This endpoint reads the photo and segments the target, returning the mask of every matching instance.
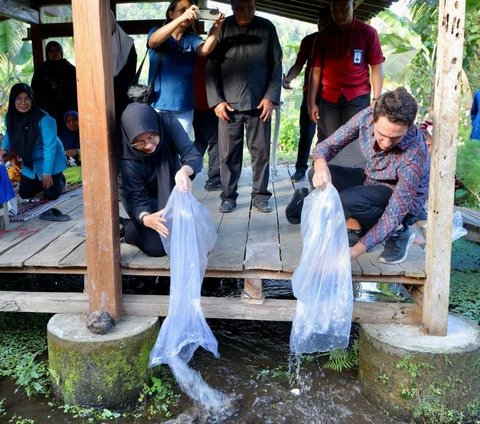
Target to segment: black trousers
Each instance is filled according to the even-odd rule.
[[[355,115],[362,110],[369,106],[370,102],[370,93],[357,97],[349,101],[342,95],[337,103],[332,103],[322,99],[319,104],[320,116],[320,121],[324,125],[327,137],[334,133],[335,131],[350,120]],[[359,167],[364,168],[366,162],[360,148],[358,140],[350,144],[339,153],[330,163],[337,165],[351,167]],[[321,134],[319,134],[318,142],[324,141],[320,138]]]
[[[300,131],[298,147],[297,160],[295,166],[296,171],[305,173],[308,167],[308,162],[312,140],[314,136],[317,125],[313,122],[310,119],[308,111],[307,98],[307,94],[304,93],[300,109],[299,122],[299,129]],[[325,139],[325,131],[322,123],[321,125],[319,120],[318,129],[318,139]]]
[[[365,177],[362,169],[343,167],[329,164],[329,168],[332,179],[332,183],[339,193],[346,218],[353,218],[357,220],[366,231],[370,230],[378,221],[383,214],[392,194],[392,188],[380,184],[370,186],[364,185]],[[408,213],[402,221],[404,227],[411,225],[415,222],[415,216]]]
[[[43,182],[37,178],[31,179],[22,174],[19,187],[19,196],[23,199],[29,199],[33,197],[37,194],[43,191],[44,197],[49,200],[54,200],[58,198],[62,193],[64,189],[65,185],[65,178],[63,173],[60,173],[52,175],[52,185],[50,188],[46,189],[43,188]]]
[[[213,110],[209,110],[205,111],[194,111],[193,128],[194,130],[195,140],[194,144],[199,153],[203,156],[208,151],[208,182],[214,183],[215,182],[220,181],[220,164],[218,142],[218,119]]]
[[[364,185],[365,175],[362,169],[345,167],[330,164],[329,167],[332,179],[332,183],[339,193],[346,218],[355,218],[362,226],[367,231],[375,225],[383,214],[386,207],[392,194],[392,188],[382,185],[376,185],[370,186]]]
[[[220,171],[222,186],[222,192],[220,196],[222,200],[235,200],[238,196],[237,190],[243,162],[243,148],[244,133],[246,129],[247,145],[251,156],[252,174],[252,198],[259,200],[268,200],[272,194],[267,190],[269,179],[269,167],[271,123],[260,120],[260,109],[241,112],[229,112],[230,121],[226,122],[219,119],[219,139]]]
[[[161,237],[158,233],[150,228],[144,226],[133,221],[129,221],[125,230],[125,242],[136,246],[148,256],[157,257],[165,256],[166,254]]]

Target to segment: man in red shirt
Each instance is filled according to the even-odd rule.
[[[320,122],[324,125],[327,137],[344,124],[358,112],[371,104],[370,93],[373,92],[373,101],[381,95],[383,80],[383,71],[382,64],[384,60],[379,38],[375,29],[357,19],[353,13],[355,5],[355,0],[331,0],[332,23],[318,36],[312,63],[312,68],[308,94],[310,117],[314,122]],[[357,141],[342,151],[332,162],[337,165],[355,167],[362,167],[366,164]],[[323,141],[319,137],[318,142]]]
[[[315,131],[316,124],[310,120],[308,109],[308,99],[307,95],[312,61],[313,50],[316,39],[319,33],[325,29],[331,20],[331,14],[329,9],[325,7],[319,10],[317,23],[318,31],[308,35],[302,39],[298,53],[294,64],[283,78],[282,84],[284,89],[291,89],[291,81],[299,75],[306,63],[306,66],[304,74],[303,97],[300,109],[299,121],[300,135],[298,145],[297,160],[295,166],[296,172],[290,177],[293,182],[304,180],[308,166],[307,164],[309,156],[311,144]],[[327,137],[326,132],[319,126],[317,134],[319,140]]]

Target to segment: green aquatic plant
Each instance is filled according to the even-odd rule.
[[[40,394],[45,395],[49,394],[48,369],[47,361],[41,360],[38,358],[47,351],[46,328],[49,316],[42,314],[29,314],[25,313],[21,315],[22,319],[18,319],[19,315],[16,313],[0,313],[0,377],[8,377],[14,380],[17,387],[16,392],[22,387],[28,396],[34,396]]]
[[[160,414],[166,418],[168,418],[172,416],[171,408],[173,407],[178,403],[179,397],[173,390],[173,377],[164,367],[160,367],[160,377],[152,376],[150,385],[145,384],[141,394],[140,395],[138,400],[140,404],[144,404],[146,412],[150,416],[158,415]]]
[[[21,386],[25,391],[28,397],[39,394],[48,395],[50,385],[49,380],[48,365],[46,361],[39,361],[36,359],[38,352],[24,355],[19,361],[17,367],[16,365],[14,376],[17,387],[15,391],[16,393]]]
[[[358,366],[358,353],[359,349],[358,340],[355,340],[352,345],[349,349],[335,349],[328,353],[329,357],[327,361],[324,365],[324,368],[338,372],[340,372],[354,368]]]
[[[284,366],[278,366],[274,368],[268,368],[263,369],[258,373],[257,378],[261,376],[262,377],[266,377],[272,379],[278,379],[287,378],[288,376],[288,371],[286,367]]]
[[[15,413],[10,419],[8,422],[10,424],[35,424],[35,421],[32,419],[24,418],[21,416],[17,416]]]

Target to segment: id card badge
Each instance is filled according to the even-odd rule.
[[[363,55],[363,50],[361,49],[354,49],[353,54],[353,64],[360,64],[362,63]]]

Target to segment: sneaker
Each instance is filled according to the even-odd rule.
[[[383,252],[379,257],[379,261],[383,263],[390,264],[397,264],[401,263],[407,258],[408,250],[415,238],[415,233],[411,229],[407,227],[406,229],[399,230],[388,239],[385,243],[385,248]]]
[[[362,237],[364,234],[365,233],[361,230],[356,230],[348,228],[347,229],[348,239],[349,243],[349,247],[353,247]]]
[[[291,201],[287,206],[285,212],[286,217],[289,223],[294,224],[299,224],[301,220],[301,214],[303,206],[304,198],[310,193],[307,187],[303,187],[295,190],[294,194]]]
[[[272,210],[269,204],[268,200],[259,200],[255,201],[254,199],[253,205],[257,208],[258,211],[265,213],[270,213]]]
[[[306,176],[305,172],[297,170],[291,177],[291,181],[294,182],[298,182],[303,180],[307,177]]]
[[[207,181],[204,187],[205,190],[208,191],[217,191],[222,190],[222,185],[220,180],[214,180],[212,181]]]
[[[222,213],[229,213],[233,211],[236,207],[237,205],[236,200],[223,200],[219,208],[219,211]]]

